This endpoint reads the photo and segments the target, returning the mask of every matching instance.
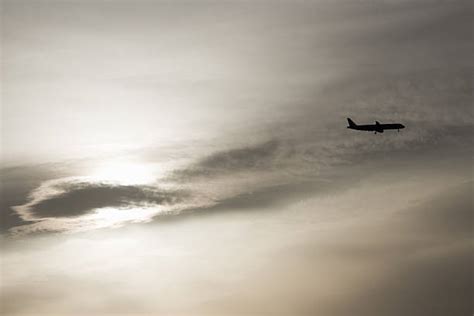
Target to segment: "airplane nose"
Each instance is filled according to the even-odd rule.
[[[401,123],[401,128],[405,128],[406,127],[402,124]]]

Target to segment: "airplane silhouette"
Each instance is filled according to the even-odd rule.
[[[375,124],[369,125],[358,125],[355,123],[349,118],[347,118],[348,124],[347,128],[356,130],[369,131],[374,131],[375,135],[378,131],[378,133],[383,133],[385,129],[386,130],[395,129],[399,130],[404,128],[406,127],[402,124],[397,123],[391,124],[381,124],[377,121],[376,120]]]

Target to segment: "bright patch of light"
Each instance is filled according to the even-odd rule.
[[[120,226],[127,222],[146,222],[150,220],[155,215],[160,212],[159,207],[154,207],[152,208],[129,208],[125,209],[107,208],[98,209],[95,214],[91,215],[90,218],[94,220],[96,226],[101,227],[109,227]]]
[[[96,166],[90,175],[90,177],[98,181],[116,182],[124,185],[143,184],[147,184],[153,182],[155,179],[154,166],[151,164],[131,162],[129,161],[117,160],[119,161],[108,161],[100,163]]]

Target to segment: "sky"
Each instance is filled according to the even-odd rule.
[[[172,1],[2,0],[1,7],[1,91],[0,312],[6,315],[338,315],[467,315],[472,313],[472,210],[473,206],[472,5],[469,1],[242,1]],[[346,129],[348,116],[359,124],[402,123],[407,128],[377,134]]]

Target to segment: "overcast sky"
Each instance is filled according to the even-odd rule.
[[[155,314],[160,315],[467,315],[472,313],[472,151],[473,145],[472,74],[472,4],[468,1],[185,1],[91,1],[3,0],[1,9],[2,109],[1,230],[2,250],[0,293],[1,311],[7,315]],[[406,129],[377,134],[347,130],[347,116],[360,124],[403,123]]]

